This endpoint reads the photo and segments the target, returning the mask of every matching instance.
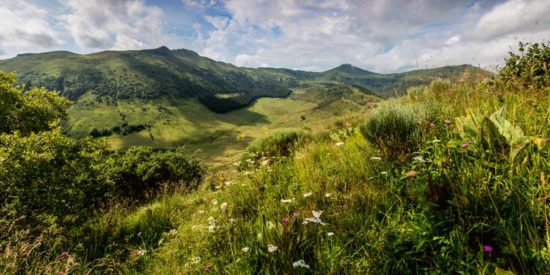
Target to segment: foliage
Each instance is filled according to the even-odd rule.
[[[188,160],[186,155],[179,150],[173,151],[155,151],[151,147],[142,146],[138,147],[132,147],[124,151],[117,152],[102,164],[106,181],[116,185],[119,195],[124,197],[133,198],[139,198],[149,191],[153,191],[159,188],[162,183],[167,183],[174,184],[178,183],[183,184],[189,189],[193,189],[200,181],[204,173],[204,169],[197,160]]]
[[[519,42],[519,55],[509,51],[509,58],[505,60],[505,65],[500,69],[498,78],[505,83],[513,83],[525,88],[530,87],[537,89],[544,89],[550,86],[550,42],[544,43],[534,43],[532,44]]]
[[[273,134],[265,138],[258,139],[249,145],[247,149],[247,155],[243,156],[243,160],[244,159],[252,158],[256,160],[263,158],[270,157],[276,157],[289,156],[292,151],[297,145],[307,141],[311,139],[311,135],[306,132],[302,131],[291,131],[289,132],[281,132]]]
[[[66,110],[69,105],[69,101],[60,97],[55,93],[42,88],[34,88],[28,91],[24,92],[22,87],[16,85],[16,75],[0,72],[0,133],[11,133],[18,131],[24,135],[34,132],[45,131],[51,129],[52,123],[57,122],[66,115]]]
[[[373,111],[366,123],[361,127],[361,131],[365,138],[378,147],[384,155],[391,159],[399,160],[404,155],[410,153],[415,149],[419,141],[419,124],[416,119],[413,109],[406,106],[385,105],[380,107]]]

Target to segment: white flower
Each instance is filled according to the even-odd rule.
[[[268,247],[268,252],[271,253],[272,253],[278,250],[278,247],[274,245],[269,244]]]
[[[383,175],[387,175],[389,173],[387,171],[383,171],[379,174]]]
[[[217,205],[218,203],[217,199],[214,199],[210,202],[214,205]]]
[[[332,196],[332,193],[327,193],[326,192],[325,197],[327,197],[327,198]]]
[[[241,161],[237,162],[236,163],[235,161],[234,166],[240,166],[241,165]]]
[[[302,223],[302,224],[306,225],[310,223],[314,223],[322,225],[326,225],[320,218],[320,217],[323,212],[324,211],[312,211],[313,217],[309,218],[306,218]]]
[[[227,181],[223,184],[226,186],[231,186],[233,183],[231,181]]]
[[[215,232],[216,227],[215,224],[212,224],[208,226],[209,233],[210,232]]]
[[[426,162],[423,158],[422,156],[417,156],[412,159],[414,160],[422,163]]]
[[[293,199],[281,199],[280,201],[283,203],[292,203]]]
[[[143,249],[138,250],[136,253],[138,256],[143,256],[145,255],[147,251]]]
[[[332,232],[327,232],[327,236],[330,237],[334,236],[334,233]]]
[[[339,147],[345,144],[343,143],[345,142],[339,142],[335,144],[335,145]]]
[[[311,196],[314,194],[311,192],[309,192],[302,195],[304,196],[302,197],[306,198]]]
[[[226,209],[228,204],[226,203],[228,202],[225,202],[221,204],[220,207],[221,210],[225,210]]]
[[[208,221],[208,224],[214,224],[216,221],[214,217],[210,216],[207,221]]]
[[[251,249],[248,247],[243,247],[241,250],[246,253]]]
[[[304,260],[299,260],[293,263],[293,267],[295,268],[299,267],[308,269],[311,267],[307,264],[306,264]]]
[[[379,161],[383,159],[380,157],[373,157],[369,158],[372,160]]]
[[[442,141],[440,140],[436,139],[431,142],[433,143],[439,143]]]
[[[269,160],[265,160],[261,162],[261,165],[264,166],[268,164],[269,164]]]
[[[192,258],[191,257],[191,262],[192,264],[196,264],[200,263],[201,259],[200,257],[196,256]]]
[[[316,218],[320,218],[321,214],[322,216],[323,211],[312,211],[313,216]]]
[[[168,235],[173,236],[177,234],[178,233],[176,229],[171,229],[168,233]]]
[[[246,159],[245,161],[249,163],[253,163],[254,161],[251,159]]]

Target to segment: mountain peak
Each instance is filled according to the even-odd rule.
[[[352,65],[347,63],[339,66],[328,71],[329,72],[333,72],[350,73],[357,74],[372,73],[368,71]]]

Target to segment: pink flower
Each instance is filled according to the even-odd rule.
[[[283,217],[281,220],[283,223],[287,223],[289,221],[289,217],[286,215],[284,216]]]
[[[463,143],[461,147],[464,149],[467,149],[468,148],[470,144],[468,143],[464,143],[464,145]]]
[[[291,215],[293,216],[291,217],[295,217],[294,218],[300,215],[299,214],[297,211],[293,211]]]
[[[545,138],[545,142],[548,143],[550,143],[550,138]]]
[[[64,258],[68,258],[72,256],[67,252],[66,253],[65,251],[61,253],[60,257]]]
[[[494,248],[490,245],[485,245],[483,246],[484,252],[490,253],[492,252]]]
[[[210,264],[204,267],[204,272],[208,272],[214,267]]]
[[[431,129],[435,129],[437,127],[436,124],[432,123],[431,122],[429,126]]]

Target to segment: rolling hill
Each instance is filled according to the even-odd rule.
[[[310,72],[295,70],[267,68],[243,68],[202,57],[192,51],[183,49],[171,50],[165,47],[155,49],[130,51],[108,51],[83,55],[66,52],[52,52],[36,54],[22,54],[10,59],[0,61],[0,71],[18,71],[18,81],[27,87],[42,86],[58,91],[69,99],[76,100],[87,92],[91,92],[100,97],[106,98],[111,101],[139,99],[144,100],[163,98],[196,98],[209,109],[215,112],[222,113],[250,105],[255,99],[263,97],[287,97],[292,90],[304,82],[342,83],[355,85],[374,92],[382,97],[405,93],[407,87],[428,83],[435,78],[455,78],[469,71],[482,74],[489,73],[469,65],[454,66],[392,74],[381,74],[368,71],[346,64],[324,72]]]

